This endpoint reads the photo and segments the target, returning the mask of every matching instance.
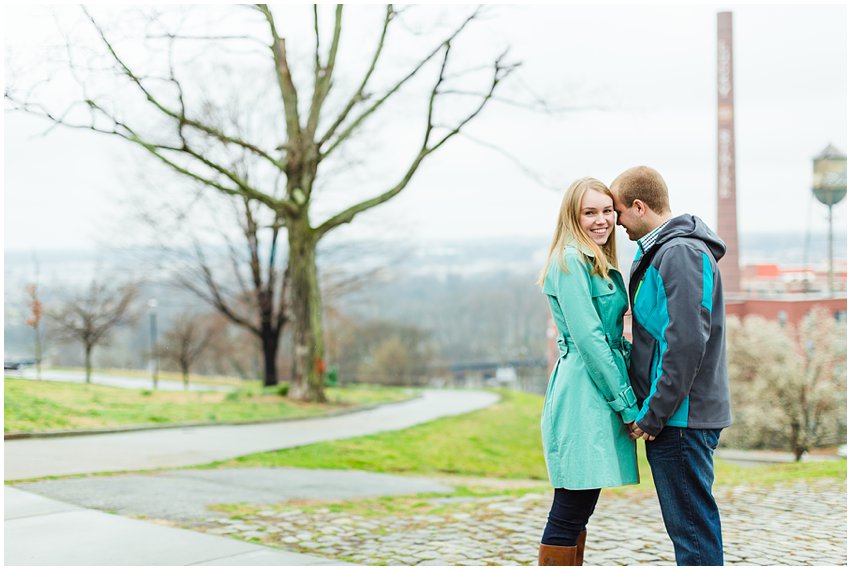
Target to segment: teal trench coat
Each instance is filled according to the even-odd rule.
[[[541,421],[543,445],[551,484],[556,488],[591,489],[639,483],[635,443],[631,441],[624,424],[635,420],[638,410],[627,372],[630,346],[623,338],[623,316],[628,306],[628,299],[621,274],[610,264],[608,280],[591,273],[590,250],[580,245],[568,245],[563,252],[568,272],[561,270],[555,258],[550,265],[543,285],[558,332],[559,357],[550,376]]]

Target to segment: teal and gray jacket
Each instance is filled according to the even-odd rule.
[[[656,241],[644,252],[641,247],[632,266],[629,289],[633,318],[633,340],[629,373],[632,386],[639,404],[637,425],[650,435],[658,435],[665,426],[712,429],[727,427],[732,423],[727,370],[725,335],[725,313],[721,278],[717,265],[727,247],[698,217],[683,215],[671,219],[661,230]]]

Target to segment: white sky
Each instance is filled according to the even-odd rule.
[[[811,158],[831,142],[847,153],[847,7],[837,6],[708,5],[694,6],[495,6],[489,19],[481,23],[479,45],[467,48],[464,59],[486,61],[494,46],[510,44],[512,59],[524,62],[520,71],[524,84],[565,104],[605,106],[547,117],[495,103],[470,125],[470,135],[500,144],[555,185],[565,188],[575,179],[590,174],[608,183],[626,167],[644,163],[657,168],[667,180],[675,212],[690,211],[715,226],[715,60],[716,12],[733,8],[737,177],[740,231],[826,231],[825,208],[810,200]],[[42,137],[43,123],[20,114],[4,113],[4,209],[6,250],[90,248],[113,240],[114,224],[106,223],[126,215],[121,204],[128,194],[145,189],[133,187],[134,169],[154,168],[153,160],[104,135],[59,128]],[[561,195],[536,184],[507,159],[459,136],[425,162],[401,196],[356,219],[345,235],[423,240],[534,236],[549,240]],[[45,21],[44,8],[22,6],[5,9],[6,74],[15,68],[16,58],[40,57],[44,43],[59,41]],[[344,34],[369,23],[364,5],[346,7],[353,22]],[[844,201],[836,210],[836,227],[844,232],[846,221]],[[405,161],[404,150],[389,148],[385,162]],[[394,124],[391,133],[404,132],[406,127]],[[334,211],[336,199],[320,208]]]

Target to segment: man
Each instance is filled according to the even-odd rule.
[[[666,528],[674,546],[677,564],[694,566],[723,565],[723,550],[719,512],[711,490],[714,479],[713,457],[721,429],[732,424],[727,376],[723,290],[717,262],[724,254],[727,246],[698,218],[691,215],[671,216],[667,187],[657,171],[643,165],[625,171],[611,184],[619,225],[625,228],[630,239],[638,242],[638,251],[630,273],[629,293],[633,319],[633,339],[629,375],[640,409],[635,421],[627,426],[634,438],[643,437]]]

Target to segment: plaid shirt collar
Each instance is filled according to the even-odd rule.
[[[638,240],[638,244],[641,251],[642,255],[654,245],[657,241],[658,237],[662,230],[670,221],[670,219],[653,230],[643,237]]]

